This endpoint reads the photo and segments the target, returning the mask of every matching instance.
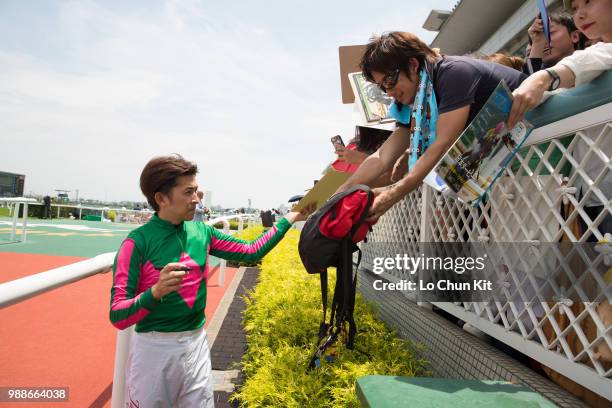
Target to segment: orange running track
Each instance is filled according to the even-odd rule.
[[[70,395],[69,402],[61,403],[12,403],[0,402],[0,408],[52,407],[110,407],[115,350],[116,330],[107,319],[112,279],[111,273],[94,276],[0,310],[0,387],[69,387]],[[0,252],[0,283],[1,283],[86,259],[78,257]],[[217,286],[218,268],[212,272],[209,280],[206,311],[207,323],[214,313],[226,289],[234,277],[237,269],[227,267],[224,287]]]

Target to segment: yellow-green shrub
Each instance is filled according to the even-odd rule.
[[[239,221],[237,220],[230,220],[229,223],[229,229],[232,230],[238,230],[239,228]],[[219,222],[215,224],[214,223],[214,227],[222,230],[224,227],[223,222]],[[244,220],[243,223],[243,228],[247,228],[248,222],[249,221]]]
[[[358,329],[354,350],[347,350],[342,343],[338,341],[336,361],[309,372],[305,371],[313,353],[322,312],[319,276],[307,274],[302,265],[297,250],[299,231],[290,230],[284,240],[264,258],[260,268],[261,272],[258,285],[246,300],[247,306],[243,321],[247,336],[248,350],[243,359],[242,368],[246,378],[244,384],[232,397],[244,407],[359,407],[355,389],[356,378],[371,374],[413,376],[426,374],[425,361],[416,355],[417,347],[408,341],[398,338],[395,333],[374,317],[372,306],[365,303],[358,294],[355,309],[355,317]],[[262,232],[261,228],[250,228],[242,238],[252,239]],[[331,270],[329,287],[333,289],[335,272]]]
[[[248,228],[245,222],[243,231],[234,235],[237,238],[249,241],[256,239],[260,235],[265,231],[261,225],[262,224]],[[238,267],[242,266],[249,267],[258,266],[261,264],[261,260],[253,262],[248,262],[228,261],[226,265],[233,267]]]

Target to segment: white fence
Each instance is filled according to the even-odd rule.
[[[394,243],[399,243],[415,256],[421,255],[422,243],[468,242],[509,243],[525,243],[534,247],[546,243],[600,241],[593,244],[592,264],[607,268],[612,266],[612,232],[608,224],[612,215],[611,193],[612,165],[612,103],[607,103],[536,129],[521,152],[497,183],[486,202],[476,209],[438,193],[424,185],[406,197],[381,218],[362,248],[364,252],[363,265],[367,270],[378,253],[392,251]],[[512,290],[488,302],[432,302],[438,307],[606,398],[612,401],[612,322],[608,321],[612,313],[612,267],[605,275],[589,269],[580,277],[573,275],[570,265],[560,265],[581,301],[573,302],[560,295],[556,301],[546,300],[540,287],[547,284],[559,288],[558,282],[547,282],[539,277],[506,269],[503,277]],[[395,270],[383,274],[388,280],[397,282],[405,277],[404,272]],[[415,293],[405,292],[409,301],[416,301]]]
[[[0,203],[6,203],[10,209],[10,213],[9,213],[12,218],[12,224],[10,237],[8,242],[16,242],[17,229],[16,228],[19,217],[18,217],[20,206],[23,206],[23,211],[21,224],[22,230],[20,242],[27,242],[27,223],[28,205],[36,202],[36,200],[30,198],[18,197],[15,198],[0,198]]]

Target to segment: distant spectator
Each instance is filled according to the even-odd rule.
[[[530,75],[538,71],[552,66],[565,57],[570,55],[576,50],[584,49],[587,38],[577,28],[573,20],[571,15],[565,12],[556,12],[550,14],[550,20],[549,29],[551,38],[550,41],[550,48],[547,47],[543,25],[541,18],[536,18],[528,30],[529,41],[530,45],[530,51],[523,66],[523,72]]]
[[[202,201],[203,199],[203,192],[201,191],[197,191],[198,202],[197,202],[193,219],[193,221],[203,222],[204,220],[204,205]]]
[[[44,196],[43,201],[44,205],[43,218],[51,218],[51,198],[49,195],[45,195],[47,196]]]
[[[520,57],[501,53],[496,53],[491,55],[485,56],[483,59],[500,64],[507,66],[516,70],[521,71],[524,63],[524,59]]]
[[[273,225],[274,220],[273,217],[271,210],[261,211],[260,215],[262,222],[263,227],[266,228],[271,228]]]

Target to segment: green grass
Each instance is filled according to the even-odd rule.
[[[320,368],[307,373],[306,369],[314,351],[318,328],[322,314],[319,275],[309,275],[302,266],[297,250],[299,231],[290,230],[284,240],[265,257],[261,265],[260,282],[246,300],[247,304],[243,322],[247,336],[248,350],[243,359],[242,369],[246,377],[245,383],[232,397],[244,407],[359,407],[355,387],[356,378],[371,374],[415,376],[427,375],[426,362],[418,356],[419,347],[406,340],[401,339],[374,316],[373,308],[358,296],[355,309],[355,317],[358,329],[355,341],[355,350],[347,350],[341,342],[336,345],[336,362],[323,364]],[[241,238],[252,239],[263,231],[256,227],[245,231]],[[330,289],[335,284],[330,278]],[[331,270],[330,277],[336,275]]]

